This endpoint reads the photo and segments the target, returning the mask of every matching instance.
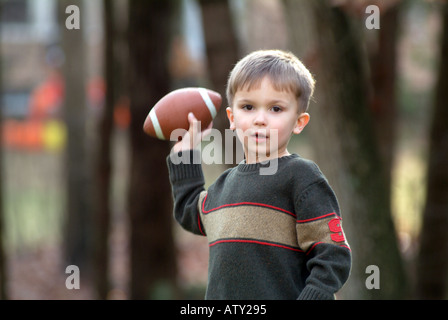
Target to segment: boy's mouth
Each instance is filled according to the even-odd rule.
[[[255,132],[250,136],[257,142],[266,142],[269,138],[269,137],[266,133],[262,132]]]

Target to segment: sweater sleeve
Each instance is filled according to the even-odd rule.
[[[204,188],[205,182],[200,162],[194,161],[197,157],[197,150],[191,150],[174,154],[170,154],[167,158],[167,163],[172,191],[174,206],[174,216],[177,222],[186,230],[196,234],[205,236],[205,232],[201,222],[198,206],[199,200],[206,192]],[[182,161],[177,160],[182,159]]]
[[[305,287],[298,298],[301,299],[334,299],[334,295],[344,284],[347,280],[350,273],[351,265],[351,252],[342,228],[342,219],[340,215],[338,203],[334,193],[326,179],[324,177],[314,182],[303,191],[301,195],[296,201],[297,222],[296,225],[298,241],[301,248],[307,255],[307,261],[306,266],[309,272],[309,275],[305,283]]]

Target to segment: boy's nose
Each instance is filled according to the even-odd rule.
[[[260,125],[258,126],[266,125],[266,116],[264,111],[259,111],[261,112],[257,112],[256,116],[255,114],[254,123],[256,125]]]

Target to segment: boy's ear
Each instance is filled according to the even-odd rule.
[[[305,113],[300,114],[297,120],[296,126],[294,127],[293,132],[294,134],[298,134],[302,132],[302,131],[308,123],[310,119],[310,115],[309,114],[304,112]]]
[[[234,117],[233,110],[229,107],[227,107],[226,110],[227,116],[230,123],[230,128],[231,130],[235,130]]]

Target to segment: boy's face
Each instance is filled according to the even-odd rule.
[[[243,145],[247,163],[253,163],[284,156],[289,154],[287,147],[289,140],[292,134],[299,134],[309,121],[309,115],[306,113],[299,113],[299,108],[297,100],[293,93],[288,91],[278,91],[273,87],[269,78],[264,76],[258,88],[246,89],[241,89],[236,92],[234,96],[232,108],[227,108],[227,115],[230,122],[230,129],[236,130],[239,139]]]

